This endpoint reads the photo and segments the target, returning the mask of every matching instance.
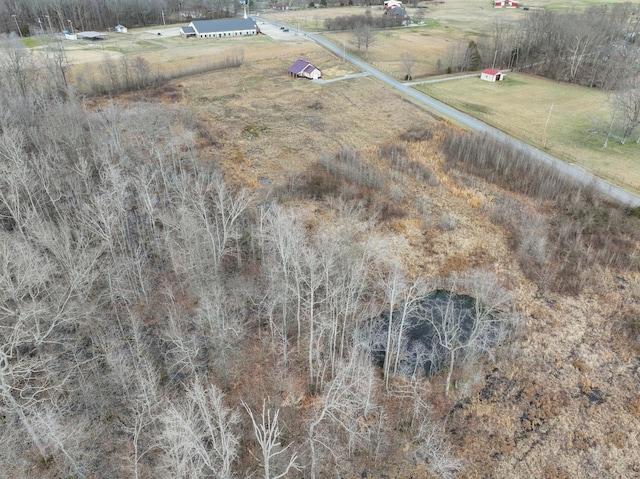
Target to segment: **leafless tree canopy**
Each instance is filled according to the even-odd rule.
[[[115,0],[98,1],[70,0],[36,0],[27,2],[4,0],[0,2],[0,28],[3,32],[16,31],[16,22],[25,33],[56,33],[70,29],[69,20],[77,30],[103,30],[112,29],[120,23],[129,27],[162,24],[163,18],[167,23],[202,18],[217,18],[230,17],[236,14],[240,4],[226,0],[205,1],[201,0],[160,0],[156,1],[144,0],[129,1]],[[11,16],[16,15],[15,22]]]

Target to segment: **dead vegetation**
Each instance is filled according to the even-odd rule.
[[[522,160],[503,178],[489,161],[457,161],[447,127],[366,78],[320,86],[287,78],[280,59],[241,65],[234,77],[220,71],[185,79],[179,87],[117,97],[112,104],[76,110],[63,103],[43,114],[19,116],[29,127],[13,131],[3,115],[3,190],[20,196],[2,196],[3,284],[14,295],[3,299],[3,326],[20,325],[3,345],[2,428],[4,470],[17,477],[36,469],[41,477],[100,474],[115,477],[181,475],[187,461],[201,471],[224,471],[226,477],[250,477],[262,470],[260,444],[247,411],[278,411],[282,445],[294,444],[274,474],[297,462],[304,472],[290,470],[288,477],[518,477],[633,477],[639,465],[640,402],[637,391],[638,218],[585,192],[577,202],[575,190]],[[439,285],[472,269],[482,269],[513,294],[518,315],[507,341],[478,358],[429,377],[390,377],[385,385],[362,348],[356,328],[380,313],[385,300],[396,305],[385,286],[424,277]],[[498,146],[476,142],[478,157],[489,158]],[[47,440],[25,448],[32,438],[31,418]],[[47,303],[56,306],[58,315],[48,314]],[[6,112],[13,100],[3,96]]]

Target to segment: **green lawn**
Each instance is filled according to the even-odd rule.
[[[597,90],[558,82],[520,73],[510,73],[503,82],[491,83],[472,78],[422,85],[418,89],[501,130],[544,150],[555,156],[579,166],[636,193],[640,193],[640,144],[633,142],[622,145],[610,140],[607,149],[603,148],[604,132],[608,126],[609,108],[606,94]]]

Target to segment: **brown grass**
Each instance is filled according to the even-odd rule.
[[[183,107],[193,113],[200,162],[218,164],[228,182],[247,187],[256,195],[256,202],[274,199],[278,191],[311,188],[305,195],[290,195],[283,199],[311,213],[306,224],[311,233],[327,226],[327,196],[351,192],[354,200],[368,195],[386,220],[377,227],[388,235],[388,255],[399,252],[409,276],[437,277],[475,267],[493,270],[514,293],[527,326],[504,349],[484,363],[456,372],[460,385],[472,375],[480,376],[468,392],[455,391],[450,402],[442,394],[443,377],[431,378],[433,411],[446,420],[447,432],[466,464],[460,477],[586,477],[589,473],[602,477],[628,477],[638,463],[640,416],[635,358],[637,351],[625,319],[636,317],[638,273],[621,269],[619,263],[598,267],[585,262],[577,272],[586,279],[583,290],[573,298],[543,291],[524,276],[506,226],[490,222],[488,209],[506,198],[514,198],[505,205],[547,221],[552,210],[547,201],[536,203],[475,176],[444,167],[440,147],[445,132],[425,111],[415,108],[367,77],[324,85],[289,78],[285,72],[288,61],[300,55],[317,59],[329,68],[340,69],[340,60],[308,43],[300,43],[276,53],[269,45],[254,48],[248,61],[231,76],[223,71],[184,79],[180,88]],[[256,343],[246,356],[256,360],[243,362],[227,397],[245,398],[258,393],[283,399],[282,419],[295,427],[288,433],[302,442],[300,416],[315,403],[305,395],[305,382],[292,371],[288,379],[268,377],[269,352]],[[333,155],[347,147],[386,182],[378,190],[343,173],[322,168],[322,155]],[[395,445],[372,470],[396,478],[429,477]],[[398,150],[407,161],[392,163],[400,168],[417,163],[438,182],[432,185],[400,171],[394,176],[388,159]],[[604,234],[613,216],[589,216],[590,210],[566,210],[565,216],[574,214],[596,234]],[[404,414],[399,402],[385,399],[399,428]],[[382,210],[401,207],[402,218]],[[400,192],[396,201],[391,198],[393,189]],[[130,101],[145,101],[135,96]]]

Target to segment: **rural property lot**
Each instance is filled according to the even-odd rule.
[[[609,110],[606,97],[598,91],[560,84],[531,76],[507,75],[507,81],[500,85],[483,84],[475,79],[459,80],[421,87],[423,91],[504,131],[544,149],[548,152],[635,193],[640,192],[640,169],[634,160],[640,155],[640,145],[632,141],[623,146],[612,141],[604,150],[601,132],[608,121]],[[107,59],[118,61],[122,56],[141,55],[159,70],[173,69],[223,56],[233,49],[242,49],[246,64],[271,62],[274,69],[286,70],[287,64],[303,56],[318,64],[321,49],[296,32],[296,27],[305,30],[324,30],[324,19],[338,16],[360,14],[369,10],[373,15],[382,15],[381,7],[346,7],[326,9],[306,9],[295,11],[261,13],[256,19],[265,34],[250,38],[215,40],[188,40],[178,37],[179,26],[133,29],[127,35],[111,34],[106,41],[97,43],[65,42],[68,58],[74,65],[71,76],[97,71],[100,63]],[[424,79],[436,74],[452,42],[469,40],[491,30],[493,22],[512,22],[531,15],[532,11],[494,9],[484,0],[471,0],[467,2],[423,2],[420,9],[408,7],[409,15],[424,11],[426,25],[388,30],[380,34],[369,50],[369,63],[397,80],[404,76],[401,52],[411,52],[416,58],[413,80]],[[330,54],[319,66],[325,79],[337,78],[358,71]],[[350,53],[357,53],[349,33],[327,31],[324,36]],[[288,32],[260,20],[261,16],[290,26]],[[372,90],[372,96],[377,98],[386,87],[376,85]],[[577,0],[566,7],[585,5]],[[539,4],[557,8],[550,1]]]
[[[505,81],[494,83],[479,81],[477,77],[421,85],[416,88],[505,132],[568,162],[572,163],[623,188],[636,193],[640,192],[640,169],[637,164],[637,157],[640,153],[640,149],[633,141],[623,146],[611,140],[604,150],[602,132],[606,130],[609,113],[608,98],[604,92],[579,86],[559,83],[545,78],[519,73],[509,73]]]
[[[317,455],[325,470],[314,477],[407,479],[411,477],[506,478],[634,477],[640,465],[640,395],[638,391],[640,292],[640,218],[529,165],[511,168],[515,155],[458,129],[372,76],[360,76],[338,51],[335,55],[291,31],[249,37],[197,40],[172,35],[175,25],[159,31],[148,27],[98,43],[66,42],[70,81],[76,85],[91,75],[119,76],[129,60],[174,74],[175,80],[111,95],[69,95],[68,100],[19,104],[5,114],[5,190],[20,192],[5,203],[3,233],[9,326],[25,338],[13,364],[27,371],[26,384],[47,388],[67,431],[78,432],[72,452],[92,465],[86,477],[148,477],[164,477],[171,461],[215,449],[214,433],[197,431],[212,403],[201,403],[196,416],[188,384],[223,385],[218,402],[240,411],[242,403],[281,412],[282,442],[306,470],[288,473],[291,478],[313,477],[314,441],[340,445]],[[357,344],[376,319],[423,296],[427,290],[444,288],[473,296],[479,313],[493,321],[492,311],[509,314],[509,330],[490,334],[505,341],[491,353],[484,341],[462,361],[425,378],[386,377],[370,365],[371,351],[349,357],[365,371],[332,383],[343,367],[336,340]],[[580,145],[582,130],[573,128],[578,104],[587,114],[603,101],[589,92],[519,74],[509,74],[508,81],[494,86],[474,78],[425,87],[487,120],[526,124],[532,140],[544,133],[546,144]],[[423,73],[437,63],[429,48],[467,35],[463,28],[444,28],[435,20],[430,25],[382,33],[370,52],[380,68],[396,73],[403,50],[424,54]],[[0,465],[12,463],[6,477],[67,477],[56,441],[50,461],[13,430],[18,420],[2,411],[0,435],[11,455],[0,454]],[[228,426],[239,439],[233,474],[238,477],[259,477],[259,436],[254,439],[249,416],[241,411],[241,423]],[[286,69],[300,56],[321,67],[324,79],[351,78],[322,84],[289,76]],[[243,61],[204,73],[179,75],[190,67],[242,51]],[[41,347],[32,345],[47,315],[62,318]],[[170,437],[193,416],[192,441],[171,447]],[[476,156],[507,159],[500,167],[471,165]],[[357,390],[327,413],[327,404],[357,383]],[[326,35],[355,54],[347,33]],[[142,405],[149,423],[135,432]],[[33,418],[41,411],[16,394]],[[14,286],[13,267],[30,281]],[[453,458],[448,469],[436,470],[440,458]],[[395,358],[429,352],[396,350]],[[372,407],[350,404],[361,395]],[[360,386],[361,375],[376,389]],[[10,131],[15,120],[27,127]],[[365,342],[383,342],[377,333]],[[214,465],[208,475],[221,476]]]
[[[556,82],[530,75],[507,75],[507,80],[499,85],[492,85],[474,78],[422,86],[418,89],[528,143],[636,194],[640,193],[640,167],[636,161],[640,154],[640,145],[632,140],[623,145],[610,140],[607,149],[603,148],[604,136],[610,117],[608,97],[600,91]],[[408,7],[407,12],[412,16],[418,11],[425,11],[426,25],[388,30],[381,33],[369,51],[369,62],[384,73],[401,80],[405,74],[401,53],[410,51],[416,58],[412,79],[426,79],[442,73],[437,67],[444,63],[451,42],[475,40],[489,34],[495,22],[514,22],[536,13],[519,9],[495,9],[482,0],[472,0],[468,2],[421,2],[422,9]],[[374,15],[383,14],[378,7],[352,7],[336,9],[322,9],[271,13],[264,15],[273,20],[310,29],[322,30],[324,19],[337,16],[362,14],[368,10]],[[352,53],[357,53],[349,33],[327,32],[323,36]],[[566,4],[562,8],[585,8],[586,4],[577,0]],[[539,1],[536,5],[559,9],[556,3]]]

